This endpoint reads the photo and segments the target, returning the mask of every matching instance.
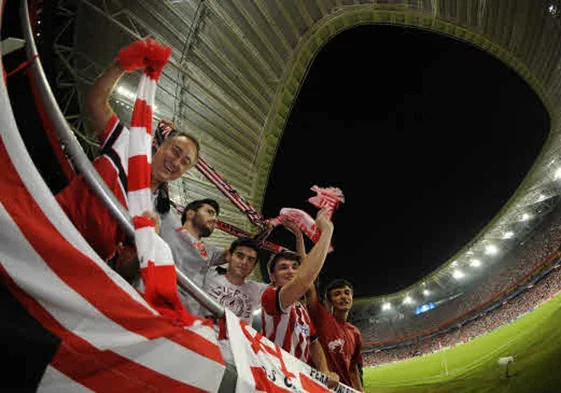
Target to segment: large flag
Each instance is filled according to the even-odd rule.
[[[23,386],[43,392],[84,392],[95,391],[144,392],[148,391],[187,392],[217,391],[224,371],[224,363],[212,329],[197,322],[189,326],[181,326],[162,316],[136,291],[101,260],[78,232],[60,208],[34,166],[20,137],[11,110],[3,80],[0,84],[0,191],[0,276],[3,300],[2,330],[4,359],[16,369],[25,371],[25,380],[19,379],[16,386],[7,386],[4,372],[0,387],[14,390]],[[31,349],[24,360],[17,352],[26,346]],[[49,351],[41,352],[41,344],[48,342]]]
[[[227,333],[233,354],[238,376],[236,388],[236,393],[268,392],[279,393],[305,392],[310,393],[327,393],[331,392],[344,393],[357,393],[357,391],[342,384],[330,391],[325,384],[327,380],[327,376],[299,360],[273,343],[235,315],[230,310],[226,309]]]

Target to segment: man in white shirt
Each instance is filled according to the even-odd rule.
[[[259,249],[255,240],[248,238],[239,238],[233,242],[225,256],[228,266],[226,270],[219,267],[214,267],[209,269],[206,275],[203,287],[205,291],[222,305],[228,308],[241,319],[252,325],[253,312],[260,307],[262,293],[267,288],[267,284],[247,279],[254,269],[258,261],[258,251]]]

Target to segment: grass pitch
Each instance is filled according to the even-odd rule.
[[[464,344],[433,354],[397,363],[364,370],[365,392],[396,393],[418,393],[422,392],[439,393],[457,392],[476,393],[492,392],[497,393],[561,393],[561,294],[555,297],[532,312],[513,322]],[[514,356],[514,363],[508,366],[510,378],[506,378],[504,366],[498,366],[498,358],[508,356]]]

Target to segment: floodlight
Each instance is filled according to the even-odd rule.
[[[404,304],[409,304],[413,303],[413,299],[409,296],[406,296],[403,301]]]
[[[554,175],[554,179],[560,179],[561,177],[561,168],[559,168],[555,171]]]
[[[456,279],[460,279],[464,277],[465,277],[465,275],[462,271],[458,270],[454,270],[452,276]]]
[[[458,265],[458,261],[456,260],[452,262],[451,265],[451,266],[456,267]]]
[[[382,310],[384,311],[392,309],[391,308],[391,304],[389,303],[384,303],[382,306]]]
[[[509,239],[513,237],[514,235],[515,234],[511,231],[508,231],[503,234],[503,239]]]
[[[497,254],[499,250],[498,249],[495,245],[491,244],[487,246],[485,250],[485,254],[489,255],[493,255]]]
[[[423,294],[424,296],[428,296],[430,295],[430,291],[425,289],[424,291],[423,289]]]
[[[471,261],[470,266],[475,267],[477,267],[481,266],[481,262],[479,260],[475,259],[474,259],[472,260]]]
[[[530,219],[531,217],[528,213],[524,213],[522,216],[522,221],[526,221]]]

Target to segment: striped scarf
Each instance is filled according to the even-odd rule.
[[[168,245],[156,234],[153,221],[141,214],[153,209],[151,197],[152,117],[157,83],[161,70],[165,65],[169,56],[170,51],[161,51],[165,59],[158,59],[154,67],[148,65],[140,80],[130,126],[128,165],[129,170],[127,199],[129,212],[133,218],[133,222],[135,230],[135,240],[141,275],[140,290],[146,300],[163,315],[167,316],[181,323],[192,324],[196,318],[187,312],[182,304],[178,294],[175,267],[171,251]]]

